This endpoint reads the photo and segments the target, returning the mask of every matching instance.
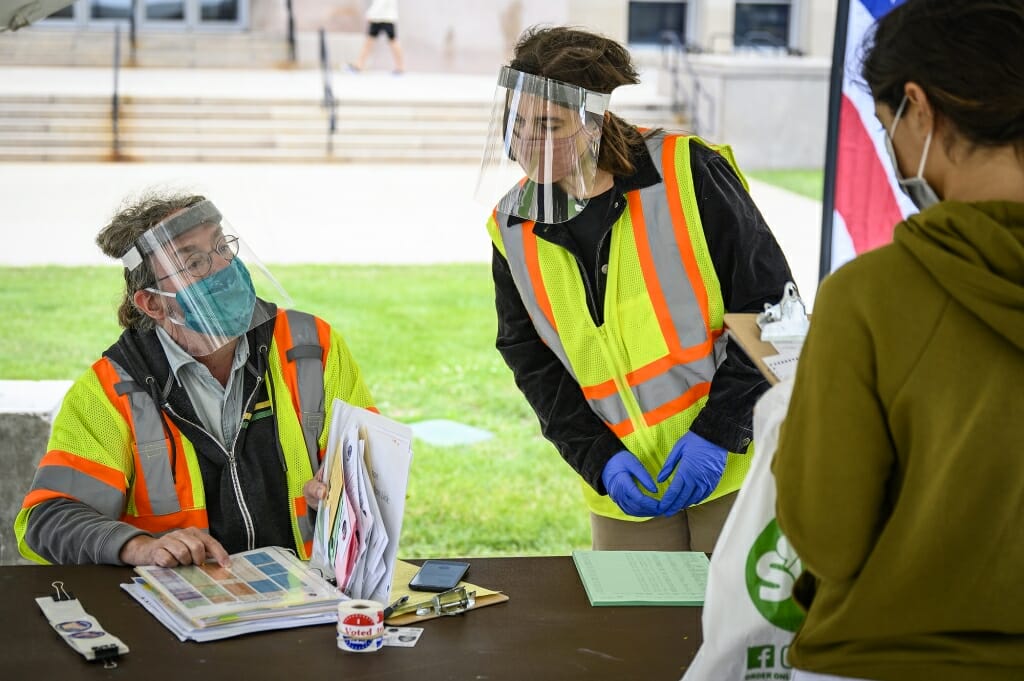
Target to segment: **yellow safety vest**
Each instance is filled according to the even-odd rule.
[[[724,156],[746,186],[729,147],[711,145],[698,138],[662,133],[647,139],[648,151],[664,182],[626,193],[627,207],[612,228],[603,325],[596,327],[587,307],[585,286],[575,257],[561,246],[536,238],[533,221],[510,224],[507,216],[494,214],[487,227],[494,244],[507,259],[519,293],[541,339],[577,381],[591,408],[656,478],[674,444],[686,432],[706,402],[712,377],[725,356],[724,307],[720,287],[706,244],[690,170],[690,139],[696,140]],[[739,489],[749,466],[750,456],[729,453],[721,481],[705,502]],[[608,496],[599,495],[584,480],[582,486],[589,508],[602,516],[630,520],[644,520],[624,514]],[[659,497],[671,482],[671,477],[659,486]]]
[[[64,411],[58,417],[51,440],[14,524],[21,554],[39,562],[47,562],[24,542],[31,508],[54,498],[70,498],[87,504],[107,515],[156,535],[185,527],[209,530],[203,483],[195,448],[172,421],[166,422],[175,446],[168,439],[157,406],[145,390],[138,388],[129,374],[110,358],[101,358],[71,389],[64,403],[102,405],[112,417],[98,420],[117,429],[104,435],[112,441],[131,442],[132,457],[127,470],[118,452],[90,446],[90,440],[75,438],[80,429],[69,421],[82,418],[80,413],[70,414],[68,427],[60,426]],[[325,321],[303,312],[279,309],[268,359],[267,377],[280,397],[275,415],[281,448],[286,458],[289,510],[296,551],[305,560],[312,554],[313,524],[301,489],[318,468],[326,447],[325,402],[336,395],[325,395],[325,375],[330,378],[330,386],[340,385],[341,374],[351,370],[339,365],[337,349],[332,355],[332,331]],[[182,452],[185,464],[172,473],[171,451]],[[359,394],[357,401],[369,407],[369,394]]]

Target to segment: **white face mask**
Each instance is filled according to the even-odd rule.
[[[898,165],[892,141],[896,128],[905,109],[908,100],[905,95],[896,112],[892,123],[888,132],[885,136],[885,145],[898,183],[903,192],[909,197],[919,210],[923,210],[939,202],[939,198],[933,189],[923,177],[923,172],[932,139],[932,131],[930,130],[926,138],[916,176],[909,178],[903,177]]]

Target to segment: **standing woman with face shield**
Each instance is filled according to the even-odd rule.
[[[539,421],[544,435],[579,475],[589,510],[595,549],[711,550],[750,463],[752,405],[768,384],[723,331],[723,313],[760,311],[780,298],[791,273],[782,252],[749,195],[729,149],[695,137],[638,129],[607,110],[611,93],[617,86],[639,82],[628,51],[610,39],[580,30],[559,27],[529,30],[519,40],[511,63],[501,70],[477,194],[496,208],[487,226],[494,245],[493,267],[498,323],[497,346]]]
[[[1024,459],[1019,427],[1024,403],[1024,0],[909,0],[883,17],[868,40],[862,72],[876,103],[876,115],[887,133],[898,180],[922,211],[895,226],[894,243],[856,258],[822,282],[774,461],[778,521],[806,569],[793,593],[808,613],[789,650],[789,662],[799,670],[792,680],[835,679],[1011,681],[1024,678]]]

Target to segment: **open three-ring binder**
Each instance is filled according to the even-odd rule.
[[[207,641],[223,639],[252,632],[306,626],[337,621],[337,604],[346,598],[289,550],[279,547],[266,547],[231,555],[231,564],[226,568],[214,563],[173,567],[142,566],[135,568],[137,575],[132,582],[120,586],[181,640]]]

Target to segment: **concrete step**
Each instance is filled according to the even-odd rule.
[[[233,120],[217,119],[203,120],[142,118],[129,114],[120,119],[119,128],[124,132],[142,132],[154,134],[201,134],[228,138],[267,131],[286,133],[319,133],[327,130],[329,120],[325,111],[318,115],[300,119],[245,119]],[[462,121],[440,121],[411,125],[403,121],[377,120],[337,116],[335,132],[356,134],[387,135],[402,137],[434,135],[448,137],[466,135],[482,137],[485,127]],[[0,118],[0,135],[47,134],[58,136],[84,135],[111,129],[112,123],[109,115],[89,118]]]
[[[315,161],[444,162],[449,161],[476,162],[484,142],[491,103],[484,101],[388,101],[376,96],[349,100],[339,95],[332,155],[327,152],[328,111],[316,97],[279,99],[252,97],[134,95],[120,99],[119,137],[121,158],[143,161],[281,161],[286,160]],[[39,160],[72,161],[108,160],[112,154],[111,99],[96,95],[11,94],[0,97],[0,161]],[[660,103],[624,106],[616,111],[625,118],[643,126],[679,126],[670,112]]]
[[[360,148],[347,149],[336,145],[330,155],[325,144],[319,149],[243,149],[233,150],[197,149],[122,148],[119,158],[115,158],[109,149],[83,148],[70,147],[50,149],[7,147],[0,144],[0,158],[9,162],[106,162],[111,161],[167,163],[211,162],[222,163],[273,162],[350,162],[392,164],[411,163],[475,163],[479,161],[479,150],[395,149],[383,150]]]
[[[121,27],[121,63],[145,67],[274,68],[285,64],[289,56],[289,49],[284,35],[243,32],[181,32],[153,33],[147,30],[138,34],[134,54],[130,48],[127,27]],[[33,26],[14,33],[5,33],[0,41],[0,63],[11,65],[42,66],[52,65],[69,66],[112,66],[114,54],[114,30],[105,31],[93,29],[84,31],[67,28]]]
[[[243,150],[247,148],[321,148],[328,135],[326,128],[322,130],[311,130],[304,134],[290,134],[274,132],[256,132],[232,136],[205,134],[201,131],[186,133],[177,132],[155,133],[121,130],[119,136],[120,144],[127,149],[133,147],[183,149],[201,148],[215,150]],[[335,145],[339,146],[386,150],[411,148],[442,150],[451,149],[472,150],[477,153],[483,148],[484,135],[448,136],[426,135],[407,135],[400,138],[392,135],[367,134],[340,132],[333,136]],[[54,135],[30,133],[0,137],[0,145],[8,147],[43,148],[52,147],[98,147],[109,144],[113,138],[111,131],[96,131],[91,133],[62,138]]]

